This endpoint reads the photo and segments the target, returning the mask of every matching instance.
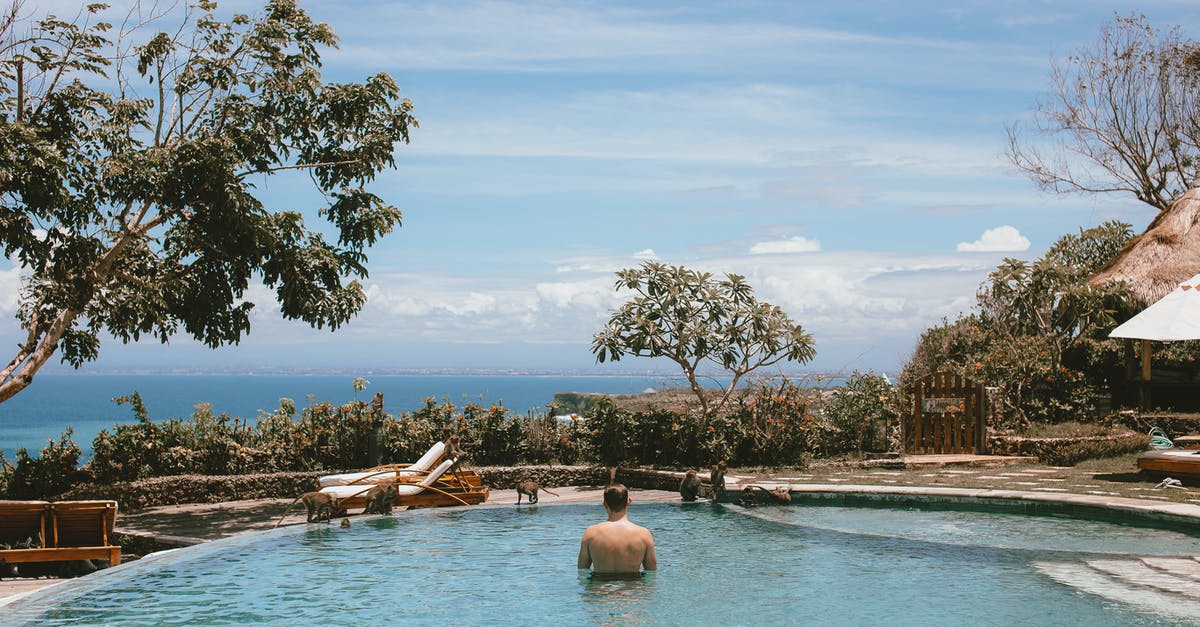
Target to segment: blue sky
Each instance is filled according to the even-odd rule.
[[[373,189],[404,210],[404,226],[370,252],[369,304],[355,321],[334,334],[281,320],[266,290],[253,290],[256,311],[252,333],[240,346],[211,351],[183,337],[163,346],[105,344],[93,369],[161,367],[572,369],[669,369],[670,365],[634,360],[597,366],[587,347],[622,296],[614,292],[612,272],[648,259],[747,276],[760,298],[781,306],[815,336],[819,356],[806,369],[898,371],[923,328],[971,309],[977,287],[1002,257],[1038,258],[1057,237],[1116,217],[1144,229],[1153,213],[1130,198],[1046,195],[1005,162],[1005,125],[1029,120],[1034,104],[1047,93],[1049,62],[1091,42],[1116,13],[1144,12],[1156,26],[1180,25],[1190,38],[1200,31],[1200,7],[1190,1],[1105,4],[1091,1],[947,2],[359,2],[304,2],[314,18],[330,23],[342,38],[342,49],[326,54],[326,79],[359,80],[380,70],[391,74],[414,104],[421,125]],[[263,197],[275,207],[316,206],[301,177],[278,177],[261,185]],[[14,344],[16,268],[0,270],[0,343]],[[243,11],[253,4],[224,3]]]

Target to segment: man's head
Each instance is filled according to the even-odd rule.
[[[603,498],[606,509],[615,513],[624,511],[630,502],[627,488],[621,484],[612,484],[605,489]]]

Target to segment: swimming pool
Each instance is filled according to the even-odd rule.
[[[9,606],[2,622],[42,624],[321,624],[431,624],[751,624],[1180,624],[1180,610],[1115,602],[1063,583],[1045,565],[1080,565],[1111,553],[1150,555],[1200,554],[1200,539],[1179,533],[1082,520],[956,511],[892,510],[809,506],[740,508],[706,503],[675,503],[634,503],[630,517],[654,532],[661,571],[641,581],[590,581],[574,568],[581,529],[601,518],[600,505],[502,506],[401,512],[392,517],[355,520],[347,530],[334,525],[311,525],[233,538],[140,560],[53,588]]]

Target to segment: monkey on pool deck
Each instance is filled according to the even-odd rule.
[[[702,484],[695,470],[688,470],[685,476],[681,481],[679,489],[682,500],[691,502],[696,500],[702,490]]]
[[[521,504],[521,496],[524,495],[528,496],[528,504],[534,504],[539,503],[538,490],[543,491],[555,496],[559,495],[545,488],[542,488],[536,481],[522,481],[517,484],[516,489],[518,495],[517,504]]]
[[[366,503],[363,514],[392,514],[392,504],[399,498],[398,490],[394,484],[389,484],[385,486],[375,486],[369,489],[364,496]]]
[[[718,492],[724,490],[727,467],[727,462],[723,459],[713,466],[710,475],[710,483],[715,497]]]
[[[279,526],[293,506],[299,501],[303,501],[307,511],[307,523],[324,520],[328,522],[338,509],[338,503],[334,498],[327,494],[319,492],[307,492],[297,497],[286,507],[282,516],[275,526]]]

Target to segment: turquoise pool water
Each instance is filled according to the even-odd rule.
[[[712,504],[634,503],[631,518],[654,532],[661,571],[641,581],[594,582],[579,576],[574,566],[581,529],[601,518],[599,505],[504,507],[400,512],[392,517],[355,520],[349,529],[323,524],[228,539],[109,569],[0,609],[0,623],[54,625],[260,624],[634,624],[693,625],[742,624],[1037,625],[1179,624],[1179,617],[1112,601],[1055,581],[1036,566],[1041,563],[1072,564],[1106,551],[1164,555],[1200,553],[1198,539],[1182,534],[1079,520],[955,511],[884,510],[798,506],[749,510]]]

